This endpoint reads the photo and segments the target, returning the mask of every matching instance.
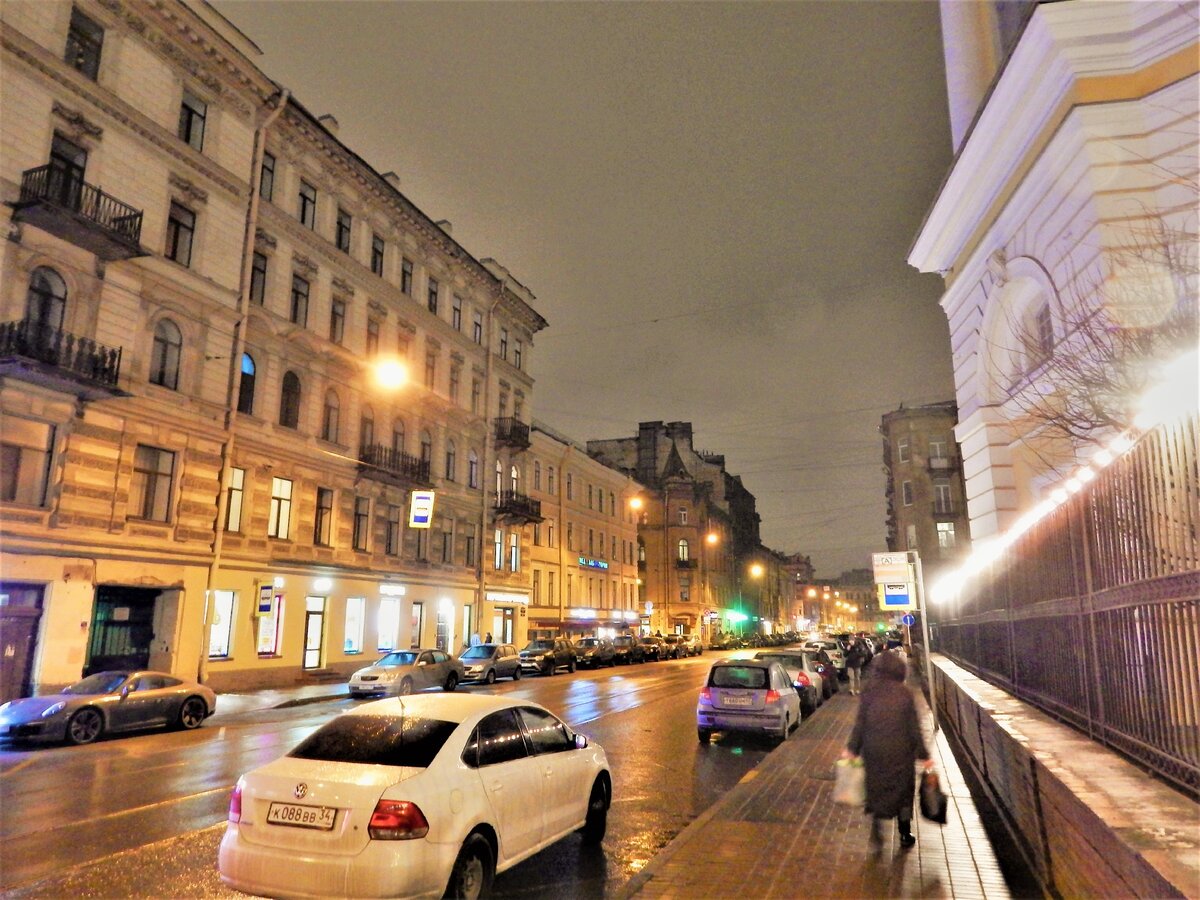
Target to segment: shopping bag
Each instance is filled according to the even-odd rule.
[[[860,758],[838,760],[835,766],[835,782],[833,794],[834,802],[846,805],[861,807],[865,804],[866,797],[865,784],[865,769]]]
[[[934,772],[927,772],[923,775],[920,790],[920,807],[923,818],[938,824],[945,824],[947,817],[947,797],[940,787],[938,775]]]

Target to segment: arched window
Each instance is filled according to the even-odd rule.
[[[284,374],[282,385],[279,424],[284,427],[295,429],[298,428],[301,400],[301,384],[297,375],[293,371],[289,371]]]
[[[253,414],[253,409],[256,373],[256,367],[252,358],[248,353],[244,353],[242,359],[238,404],[237,408],[239,413],[248,414]]]
[[[471,448],[468,458],[468,486],[474,489],[478,489],[479,485],[479,457],[475,450]]]
[[[47,267],[39,267],[31,274],[27,296],[26,309],[26,320],[40,332],[56,331],[63,327],[67,290],[65,282],[57,272]]]
[[[516,466],[514,464],[510,469],[510,488],[514,493],[518,492],[519,486],[519,472]]]
[[[540,491],[542,487],[542,481],[541,474],[542,470],[540,461],[535,460],[533,471],[533,488]]]
[[[498,497],[502,493],[503,487],[503,467],[501,461],[497,458],[495,466],[495,489]]]
[[[637,559],[639,563],[645,564],[646,560],[646,548],[644,543],[639,539],[637,546]]]
[[[365,405],[362,411],[360,421],[360,429],[359,444],[361,451],[375,444],[374,429],[374,415],[373,410],[369,405]]]
[[[326,392],[323,406],[321,436],[323,440],[336,443],[339,437],[340,400],[336,392],[331,389]]]
[[[430,466],[432,459],[432,438],[429,430],[422,430],[420,437],[420,458],[423,463]]]
[[[405,449],[405,425],[402,419],[396,419],[393,424],[392,435],[392,449],[394,453],[402,453]]]
[[[445,453],[445,478],[453,482],[456,478],[456,446],[453,440],[448,440],[446,444]]]
[[[687,539],[680,539],[678,542],[678,559],[685,562],[689,560],[689,543]]]
[[[177,389],[182,341],[180,330],[173,322],[167,319],[162,319],[155,326],[152,348],[149,379],[151,383],[175,390]]]

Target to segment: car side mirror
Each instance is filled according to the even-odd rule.
[[[588,739],[584,734],[576,733],[574,737],[575,748],[579,750],[586,749],[589,745]]]
[[[421,660],[417,662],[417,666],[419,667],[423,667],[427,665],[427,663],[425,660]]]
[[[122,700],[124,700],[132,690],[132,685],[128,684],[121,689],[120,694]]]

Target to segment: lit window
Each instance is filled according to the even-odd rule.
[[[377,619],[377,649],[381,651],[389,651],[395,649],[399,626],[400,616],[400,601],[396,598],[385,597],[380,599],[380,604]]]
[[[292,481],[288,479],[273,477],[272,484],[268,528],[267,533],[269,537],[287,540],[290,533],[290,518],[292,499]]]
[[[365,617],[365,598],[359,597],[349,597],[347,601],[345,624],[344,653],[357,654],[362,652]]]
[[[679,560],[685,562],[689,560],[690,549],[688,540],[684,539],[680,539],[678,542],[677,551]]]
[[[231,651],[235,604],[235,591],[214,590],[213,595],[210,624],[208,658],[229,658]]]
[[[936,526],[939,548],[944,551],[947,550],[954,550],[956,542],[955,523],[951,522],[937,522]]]
[[[231,532],[240,532],[244,497],[244,489],[245,469],[231,466],[227,494],[227,508],[225,530]]]

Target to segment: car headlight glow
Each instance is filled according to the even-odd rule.
[[[54,715],[62,711],[66,706],[66,701],[59,701],[46,708],[41,714],[41,717],[46,718]]]

